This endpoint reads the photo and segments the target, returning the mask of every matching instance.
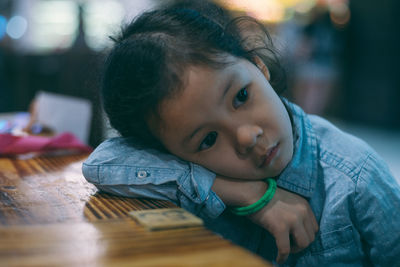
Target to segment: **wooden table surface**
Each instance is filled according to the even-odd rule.
[[[28,159],[0,158],[0,266],[271,266],[261,258],[237,246],[202,227],[197,227],[158,231],[148,231],[126,215],[133,210],[175,207],[171,202],[125,198],[99,193],[94,186],[86,182],[81,173],[81,165],[88,155],[74,155],[72,156],[45,156]]]

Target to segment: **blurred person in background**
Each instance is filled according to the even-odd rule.
[[[339,77],[338,70],[339,63],[338,60],[339,52],[342,48],[340,45],[341,41],[336,30],[334,28],[327,12],[315,8],[311,15],[311,22],[300,29],[299,37],[295,44],[292,61],[294,63],[292,91],[293,101],[300,105],[307,113],[323,115],[331,101],[332,96],[337,85],[337,81]]]

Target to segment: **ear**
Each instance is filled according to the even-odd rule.
[[[270,73],[267,67],[261,59],[260,57],[256,55],[256,56],[253,57],[254,60],[257,66],[266,78],[269,82],[270,80]]]

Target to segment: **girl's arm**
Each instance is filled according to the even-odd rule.
[[[356,190],[354,198],[355,224],[362,237],[364,251],[370,258],[372,265],[377,266],[399,266],[400,260],[400,182],[393,177],[384,161],[377,154],[373,153],[368,156],[357,178]]]
[[[290,252],[295,253],[307,247],[314,239],[315,234],[318,230],[318,225],[309,205],[305,199],[295,194],[282,189],[278,188],[272,200],[261,210],[249,216],[250,220],[268,230],[275,238],[278,250],[277,262],[282,263],[286,260]],[[251,181],[225,178],[227,177],[217,177],[212,188],[227,206],[246,206],[255,202],[264,194],[267,189],[267,184],[262,181]],[[290,237],[292,237],[294,244],[291,244]]]
[[[217,178],[215,174],[200,166],[181,160],[170,154],[164,154],[157,151],[136,146],[128,138],[114,138],[106,141],[99,145],[84,163],[82,168],[85,178],[102,191],[126,197],[145,197],[170,201],[205,219],[218,217],[225,209],[225,204],[235,206],[245,206],[258,200],[265,192],[267,185],[261,181],[251,181],[243,182],[238,180]],[[290,249],[290,233],[294,238],[296,246],[292,246],[292,252],[305,247],[313,240],[315,225],[315,220],[308,204],[303,198],[284,190],[278,189],[272,200],[266,207],[249,217],[253,221],[269,231],[275,237],[279,253],[278,260],[280,261],[286,258]]]

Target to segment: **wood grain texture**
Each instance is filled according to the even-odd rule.
[[[86,182],[81,173],[81,165],[88,155],[73,155],[75,156],[41,157],[26,159],[0,158],[0,266],[271,266],[259,257],[221,238],[203,227],[195,227],[151,232],[146,230],[127,215],[129,211],[159,208],[171,208],[176,206],[169,202],[146,199],[124,198],[101,193],[92,185]]]

